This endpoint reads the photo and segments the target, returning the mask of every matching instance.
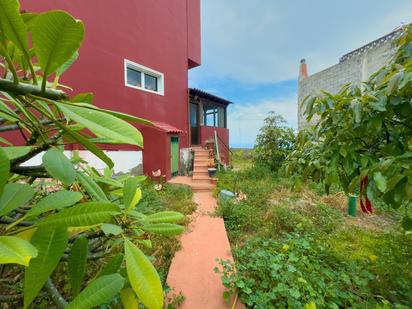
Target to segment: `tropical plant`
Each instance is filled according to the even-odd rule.
[[[150,233],[174,235],[183,232],[183,227],[174,223],[181,221],[184,216],[178,212],[168,211],[147,215],[140,213],[138,205],[142,195],[140,184],[145,178],[126,175],[114,178],[112,170],[113,162],[95,143],[128,144],[143,147],[142,133],[126,121],[152,125],[147,121],[137,117],[99,108],[92,104],[93,94],[82,93],[70,98],[63,90],[68,87],[59,84],[59,78],[75,60],[84,35],[84,24],[64,11],[50,11],[38,14],[21,13],[18,0],[0,0],[0,7],[0,131],[3,135],[0,141],[0,177],[0,265],[0,272],[2,276],[10,271],[24,274],[22,294],[2,296],[1,300],[14,301],[24,297],[24,308],[41,299],[43,286],[59,308],[92,308],[111,301],[118,295],[127,308],[140,302],[148,308],[163,308],[163,293],[160,279],[152,263],[139,247],[151,247]],[[65,146],[72,144],[80,145],[106,163],[107,167],[103,175],[88,165],[74,152],[70,160],[63,152]],[[57,271],[65,273],[58,280],[66,280],[72,291],[63,294],[51,279]],[[97,264],[100,271],[92,277],[86,275],[88,266]],[[42,156],[42,164],[32,166],[29,161],[36,156]],[[24,147],[19,143],[16,131],[22,136]],[[47,80],[52,76],[53,82]]]
[[[301,135],[296,150],[289,156],[284,169],[289,173],[303,172],[304,177],[323,182],[327,190],[333,184],[339,184],[346,193],[354,193],[361,182],[360,198],[368,197],[374,199],[380,196],[388,204],[397,209],[403,205],[409,207],[412,196],[412,103],[412,26],[407,26],[397,41],[398,49],[392,60],[370,77],[368,81],[361,84],[346,84],[337,95],[322,91],[322,95],[307,97],[303,103],[306,107],[306,113],[308,121],[316,115],[320,117],[311,135],[304,131]],[[403,220],[404,228],[412,228],[412,219],[406,215]]]
[[[255,162],[262,163],[268,165],[272,170],[277,171],[281,166],[287,155],[294,149],[295,137],[294,130],[288,127],[287,128],[285,119],[281,116],[272,111],[264,120],[264,124],[256,138],[256,144],[254,148],[255,152]]]

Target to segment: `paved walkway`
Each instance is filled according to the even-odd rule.
[[[230,246],[222,218],[212,217],[216,206],[216,201],[211,192],[194,192],[194,201],[199,204],[186,233],[182,234],[181,241],[182,249],[176,253],[170,268],[167,280],[168,285],[173,288],[175,294],[182,292],[185,298],[184,303],[178,308],[189,309],[209,309],[232,308],[233,300],[229,303],[224,301],[223,296],[225,289],[222,284],[219,275],[212,270],[218,265],[216,259],[220,258],[224,259],[233,260],[230,250]],[[191,178],[187,177],[175,177],[170,183],[176,183],[191,184]],[[238,301],[235,308],[244,308],[244,306]]]

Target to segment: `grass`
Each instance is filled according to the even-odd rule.
[[[412,235],[405,233],[399,225],[397,212],[389,211],[375,203],[377,214],[371,215],[358,214],[355,219],[346,215],[347,197],[336,189],[331,195],[325,195],[319,185],[307,183],[291,190],[292,180],[279,177],[262,167],[255,166],[238,171],[223,172],[219,175],[218,190],[225,189],[246,194],[246,199],[242,201],[219,200],[218,214],[224,218],[236,264],[223,262],[222,281],[229,291],[238,291],[240,297],[247,307],[259,308],[278,307],[305,308],[327,307],[382,308],[410,308],[412,304]]]
[[[254,150],[250,149],[232,148],[234,149],[231,149],[232,153],[232,157],[231,157],[233,168],[233,169],[238,170],[243,170],[251,167],[252,166],[251,159],[253,155],[253,151]]]

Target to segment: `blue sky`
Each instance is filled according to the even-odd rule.
[[[288,0],[202,0],[202,66],[189,72],[190,86],[199,88],[235,102],[228,110],[228,122],[232,147],[252,147],[257,133],[269,111],[273,110],[283,115],[291,127],[297,128],[297,77],[300,59],[305,57],[310,74],[314,73],[338,62],[338,58],[344,54],[388,33],[401,24],[412,22],[412,0]]]

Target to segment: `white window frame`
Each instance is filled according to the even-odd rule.
[[[124,76],[125,86],[128,87],[155,94],[164,96],[164,74],[162,73],[142,65],[126,59],[124,59]],[[127,68],[133,69],[141,72],[141,82],[142,86],[140,87],[133,85],[127,83]],[[157,91],[150,90],[145,88],[145,81],[144,74],[147,74],[157,78]]]

